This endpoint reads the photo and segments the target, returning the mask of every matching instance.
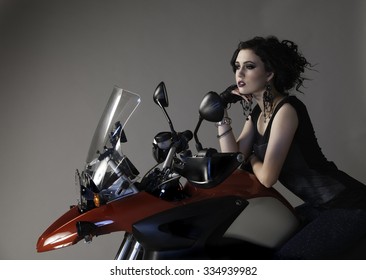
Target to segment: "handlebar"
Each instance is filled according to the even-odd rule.
[[[174,145],[176,145],[177,153],[179,153],[187,149],[188,149],[188,145],[189,141],[193,138],[193,133],[189,130],[187,130],[183,132],[177,134],[177,140],[176,140]]]

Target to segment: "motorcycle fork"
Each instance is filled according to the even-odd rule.
[[[131,233],[125,232],[124,238],[120,247],[116,255],[115,260],[132,260],[141,259],[142,253],[143,253],[143,249],[141,245],[134,237]]]

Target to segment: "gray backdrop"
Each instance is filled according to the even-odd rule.
[[[198,115],[198,105],[203,95],[210,90],[221,91],[235,81],[228,62],[238,42],[256,35],[276,35],[281,39],[290,39],[298,43],[304,55],[317,67],[306,75],[312,80],[306,82],[305,95],[299,95],[307,103],[323,152],[342,169],[366,183],[364,163],[366,155],[365,141],[366,73],[365,1],[340,0],[336,1],[283,0],[273,1],[227,0],[219,1],[199,0],[179,1],[167,0],[75,1],[1,0],[0,5],[0,112],[1,131],[0,146],[1,165],[0,172],[1,187],[0,200],[0,259],[113,259],[123,234],[118,233],[95,238],[92,244],[79,244],[60,250],[39,254],[35,250],[37,238],[50,224],[76,202],[77,190],[74,184],[74,170],[83,167],[91,137],[114,85],[139,93],[143,102],[125,129],[130,142],[124,151],[143,174],[154,162],[151,155],[151,140],[158,131],[168,129],[164,116],[152,101],[152,94],[159,81],[165,81],[170,99],[169,112],[177,130],[194,129]],[[216,130],[213,124],[204,123],[200,136],[205,147],[217,147]],[[234,130],[238,133],[243,123],[239,105],[232,109],[235,119]]]

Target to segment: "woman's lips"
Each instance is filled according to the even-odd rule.
[[[239,95],[243,96],[249,100],[251,100],[253,96],[251,95],[253,94],[249,94],[245,93],[247,94],[240,93],[240,92],[239,90]],[[238,81],[237,84],[237,85],[239,89],[245,87],[246,85],[246,83],[242,81]]]
[[[246,84],[242,81],[240,81],[237,83],[238,87],[244,87]]]

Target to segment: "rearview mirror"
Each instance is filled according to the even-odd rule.
[[[200,117],[208,121],[213,122],[218,122],[222,120],[224,115],[224,110],[225,108],[222,101],[221,97],[216,93],[211,91],[206,94],[203,99],[200,105],[199,110]]]
[[[203,149],[201,144],[199,141],[197,134],[203,120],[206,120],[212,122],[218,122],[222,120],[224,116],[225,107],[221,98],[217,93],[211,91],[206,94],[203,99],[200,105],[199,109],[199,113],[200,117],[195,129],[194,133],[194,137],[196,144],[196,148],[199,153]]]
[[[166,89],[164,82],[160,82],[155,91],[153,95],[153,99],[155,103],[161,107],[168,107],[169,103],[168,101],[168,97]]]

